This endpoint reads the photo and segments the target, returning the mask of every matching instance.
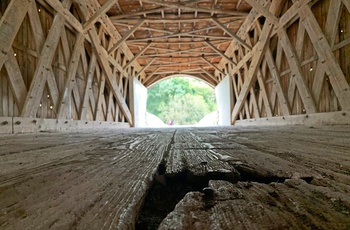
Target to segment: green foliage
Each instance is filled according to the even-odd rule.
[[[216,99],[214,90],[205,84],[197,80],[177,77],[162,81],[148,90],[147,108],[147,112],[151,113],[157,116],[166,123],[171,119],[173,120],[175,125],[184,125],[195,124],[207,114],[216,110]]]

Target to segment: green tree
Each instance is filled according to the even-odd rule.
[[[165,80],[155,85],[148,90],[147,111],[157,116],[166,123],[171,119],[173,119],[175,124],[182,125],[187,125],[196,123],[207,114],[216,110],[216,102],[214,90],[205,84],[193,79],[181,78],[178,77]]]

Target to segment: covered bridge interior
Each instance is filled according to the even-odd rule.
[[[350,229],[350,58],[350,0],[1,0],[0,5],[0,229],[242,229]],[[171,75],[188,75],[204,81],[216,89],[220,127],[192,128],[139,129],[143,119],[148,88]]]

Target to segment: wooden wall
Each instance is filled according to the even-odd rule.
[[[33,1],[23,0],[1,1],[0,8],[1,15],[0,30],[0,117],[24,117],[75,120],[125,122],[132,124],[132,119],[129,109],[128,78],[135,76],[141,67],[137,64],[124,70],[123,65],[134,56],[125,45],[107,56],[108,49],[116,44],[121,37],[112,27],[111,21],[103,15],[97,23],[83,24],[100,7],[96,1],[77,1],[65,0],[61,2],[52,0],[45,1],[41,0]]]
[[[320,0],[316,1],[304,0],[294,0],[274,1],[262,0],[258,3],[273,14],[267,13],[255,6],[238,33],[247,43],[252,45],[252,50],[248,50],[234,41],[225,54],[238,62],[237,66],[228,65],[224,60],[219,64],[231,78],[234,91],[232,100],[235,104],[232,113],[232,121],[263,118],[274,117],[284,117],[305,114],[327,113],[339,111],[350,111],[350,13],[350,0]]]
[[[131,66],[123,68],[134,56],[124,43],[119,49],[111,51],[122,38],[113,28],[112,22],[103,14],[91,21],[97,10],[101,8],[95,0],[44,0],[3,0],[0,5],[1,20],[0,25],[0,117],[43,118],[77,120],[127,122],[132,126],[132,117],[129,108],[128,78],[135,76],[145,77],[138,72],[142,69],[136,62]],[[275,117],[289,117],[294,115],[327,113],[341,111],[350,111],[350,22],[350,0],[244,0],[254,7],[237,33],[252,49],[241,46],[239,42],[233,41],[226,53],[237,65],[230,64],[223,58],[218,68],[223,70],[225,74],[216,71],[217,79],[223,79],[227,74],[231,77],[233,96],[232,124],[239,120]]]

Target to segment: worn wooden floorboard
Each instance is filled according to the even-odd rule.
[[[221,127],[199,128],[139,129],[112,130],[69,133],[44,133],[9,135],[0,136],[0,229],[134,229],[143,203],[152,185],[170,186],[170,182],[179,177],[189,187],[197,181],[205,182],[212,195],[199,192],[198,186],[186,195],[160,225],[160,229],[231,229],[235,228],[258,229],[306,229],[310,228],[329,229],[350,229],[350,126],[328,126],[316,127],[288,126],[286,127]]]

